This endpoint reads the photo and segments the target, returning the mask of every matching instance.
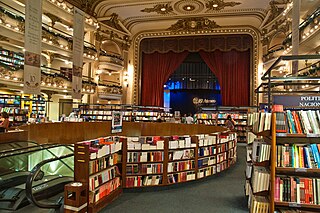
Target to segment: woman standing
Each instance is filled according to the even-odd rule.
[[[233,130],[234,130],[235,127],[235,123],[230,114],[229,116],[228,114],[227,119],[225,122],[225,125],[228,129]]]

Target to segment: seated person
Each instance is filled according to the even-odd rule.
[[[10,122],[9,120],[9,116],[7,112],[2,112],[1,115],[0,131],[1,132],[6,132],[8,130]]]

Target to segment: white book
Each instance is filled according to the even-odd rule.
[[[180,148],[185,148],[185,140],[180,140],[178,141],[179,147]]]
[[[150,144],[142,144],[141,146],[141,150],[150,150]]]
[[[204,143],[203,144],[204,146],[208,146],[208,139],[206,137],[203,141]]]
[[[204,140],[203,139],[199,139],[199,144],[200,148],[202,146],[204,146]]]
[[[260,116],[259,129],[258,131],[261,132],[264,130],[265,119],[265,115],[267,114],[263,113],[260,113]]]
[[[307,113],[305,111],[301,111],[299,112],[302,118],[302,122],[304,126],[305,130],[305,132],[306,134],[313,133],[311,125],[309,120],[308,117]]]
[[[141,162],[147,162],[147,154],[149,153],[145,152],[141,152],[140,161]]]
[[[320,132],[318,123],[317,118],[316,112],[314,111],[310,111],[309,109],[308,113],[309,111],[311,115],[311,119],[314,127],[314,132],[315,134],[319,134]]]
[[[156,145],[157,149],[161,150],[164,149],[164,141],[157,141]]]
[[[177,149],[179,146],[178,141],[174,140],[176,141],[169,141],[169,149]]]
[[[142,146],[142,144],[138,142],[135,142],[134,145],[134,149],[137,150],[141,150]]]

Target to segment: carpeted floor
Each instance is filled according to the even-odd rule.
[[[126,191],[116,200],[100,212],[107,213],[142,213],[157,213],[161,212],[170,213],[190,213],[201,212],[224,213],[241,213],[248,212],[246,198],[244,194],[244,187],[245,177],[244,179],[245,163],[246,150],[244,144],[238,144],[238,159],[236,164],[231,168],[215,176],[210,177],[203,180],[183,184],[166,188],[148,189],[150,190],[130,190]]]

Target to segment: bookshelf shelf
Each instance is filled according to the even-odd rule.
[[[192,160],[193,161],[196,159],[194,158],[187,158],[185,159],[180,159],[172,160],[168,160],[169,163],[176,162],[187,161]]]
[[[144,162],[127,162],[127,164],[156,164],[163,163],[163,161],[148,161]]]
[[[320,177],[320,169],[304,168],[296,168],[280,167],[276,167],[276,174],[283,174],[295,176],[305,176],[316,177]]]
[[[126,176],[148,176],[159,175],[163,175],[163,173],[135,173],[133,174],[127,173]]]
[[[89,176],[90,178],[98,175],[109,169],[114,168],[112,167],[116,167],[116,165],[111,165],[113,166],[109,166],[98,171],[93,173],[89,173]]]
[[[270,162],[268,159],[267,161],[259,162],[252,162],[254,166],[269,167],[270,166]]]
[[[113,201],[121,195],[123,190],[122,189],[121,187],[118,187],[116,190],[112,191],[109,195],[104,197],[98,201],[93,204],[94,203],[89,204],[89,210],[90,208],[92,212],[98,212],[105,207],[105,206]]]
[[[275,206],[278,207],[286,207],[302,209],[314,211],[317,210],[317,212],[320,211],[320,205],[310,204],[302,204],[301,202],[301,204],[293,202],[275,202]]]

